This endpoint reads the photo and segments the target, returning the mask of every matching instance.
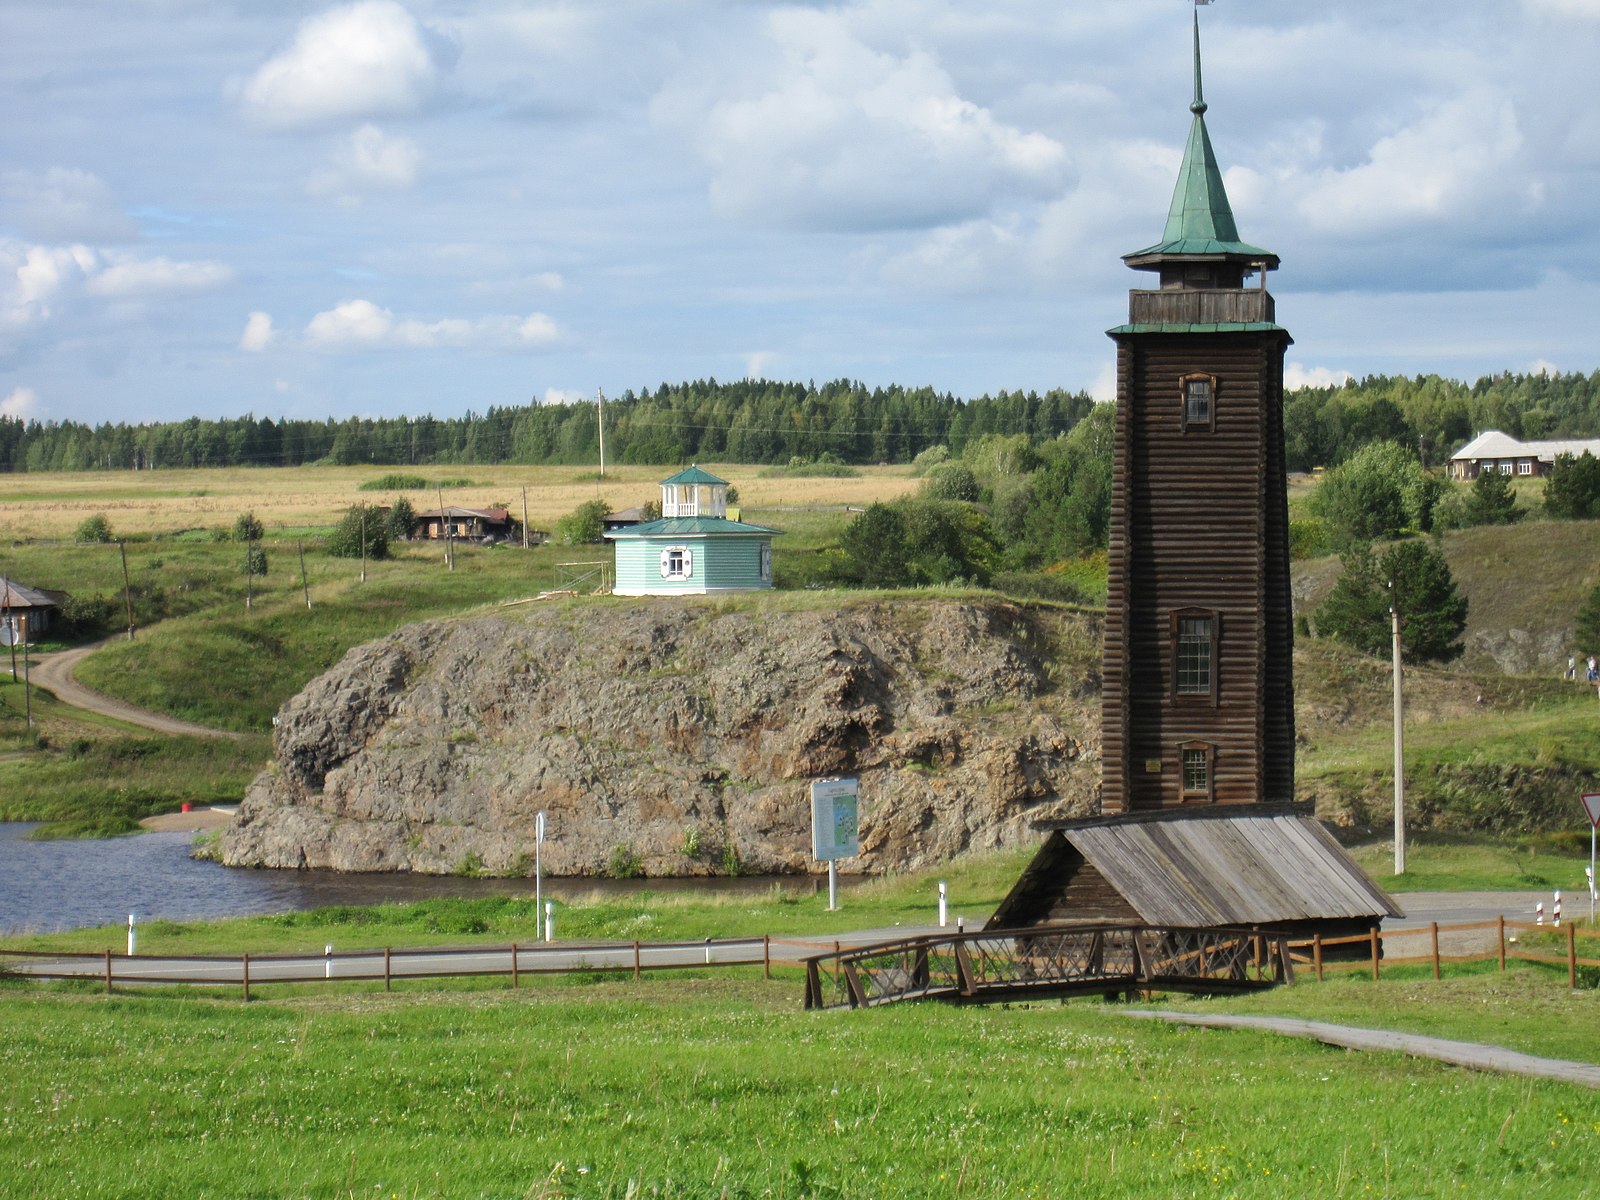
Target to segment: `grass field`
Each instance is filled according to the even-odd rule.
[[[69,538],[84,518],[103,512],[116,535],[141,536],[191,529],[230,528],[238,514],[253,510],[270,535],[332,525],[350,504],[387,504],[396,493],[361,491],[361,484],[394,472],[390,466],[208,469],[148,472],[98,472],[0,475],[0,526],[33,539]],[[444,503],[473,507],[504,506],[521,519],[523,487],[527,489],[529,525],[546,531],[581,503],[600,496],[617,510],[661,498],[657,484],[676,468],[609,465],[603,480],[592,467],[455,466],[414,469],[417,475],[431,479],[469,479],[472,485],[444,489]],[[773,510],[865,504],[894,497],[919,485],[907,467],[863,467],[851,478],[763,478],[759,465],[701,464],[736,487],[743,507]],[[405,495],[418,510],[435,508],[439,499],[434,491],[406,491]]]
[[[1140,1026],[1099,1005],[967,1009],[927,1006],[849,1014],[801,1014],[791,986],[725,979],[557,987],[435,996],[296,998],[252,1004],[160,997],[0,996],[0,1026],[10,1067],[0,1084],[0,1190],[9,1195],[137,1196],[888,1197],[1231,1196],[1591,1196],[1600,1129],[1592,1094],[1572,1086],[1480,1075],[1388,1055],[1356,1055],[1268,1035]]]

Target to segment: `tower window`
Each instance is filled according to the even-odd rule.
[[[1173,690],[1178,697],[1192,696],[1216,698],[1217,614],[1200,610],[1186,610],[1172,615]]]
[[[1181,799],[1187,802],[1210,802],[1214,797],[1214,746],[1204,742],[1186,742],[1180,746],[1181,766]]]
[[[1201,431],[1213,431],[1215,422],[1214,399],[1216,378],[1206,374],[1191,374],[1183,377],[1181,381],[1182,407],[1181,422],[1184,432]]]

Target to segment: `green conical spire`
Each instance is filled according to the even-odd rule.
[[[1196,12],[1194,26],[1194,97],[1189,107],[1194,117],[1161,243],[1123,257],[1133,266],[1155,266],[1154,259],[1178,256],[1243,257],[1277,266],[1276,255],[1241,241],[1204,120],[1207,109],[1203,96],[1198,17]]]
[[[1203,118],[1207,108],[1203,98],[1198,19],[1196,12],[1194,30],[1194,99],[1189,107],[1194,115],[1187,147],[1174,194],[1163,238],[1165,242],[1186,241],[1238,242],[1238,231]]]

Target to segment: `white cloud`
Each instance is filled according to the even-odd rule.
[[[114,262],[88,280],[86,290],[94,296],[119,299],[192,294],[213,290],[232,281],[235,273],[225,264],[213,261],[185,262],[156,257],[148,259],[124,259]]]
[[[38,397],[32,388],[18,387],[3,399],[0,399],[0,416],[7,417],[18,420],[28,420],[36,415],[38,408]]]
[[[1309,387],[1316,388],[1340,387],[1350,382],[1353,377],[1352,373],[1346,370],[1323,367],[1306,367],[1296,362],[1291,362],[1286,365],[1284,375],[1284,389],[1289,390]]]
[[[0,172],[0,206],[15,226],[33,238],[56,241],[122,241],[137,237],[137,228],[124,212],[103,180],[88,171],[52,166],[44,171],[16,170]]]
[[[586,398],[581,391],[549,387],[545,392],[541,402],[548,405],[552,404],[556,405],[580,402]]]
[[[772,352],[763,350],[748,353],[744,356],[746,365],[745,378],[753,380],[759,380],[768,378],[767,372],[778,356]]]
[[[493,316],[475,319],[448,318],[430,322],[409,318],[397,318],[392,312],[364,299],[343,302],[332,309],[315,315],[305,329],[306,342],[315,348],[331,351],[373,349],[493,348],[512,349],[546,346],[559,339],[559,329],[546,314],[534,313],[525,317]]]
[[[266,126],[289,128],[312,126],[334,120],[416,112],[437,85],[438,69],[421,30],[408,11],[391,0],[362,0],[303,20],[291,47],[262,65],[243,86],[240,98],[246,113]]]
[[[1301,230],[1346,235],[1384,232],[1480,217],[1490,221],[1536,209],[1544,197],[1535,172],[1525,170],[1524,144],[1514,100],[1487,86],[1430,105],[1416,119],[1377,138],[1361,161],[1349,166],[1329,165],[1330,152],[1311,136],[1302,145],[1303,158],[1267,175],[1239,167],[1226,172],[1229,195],[1238,210],[1293,206]]]
[[[1533,361],[1527,369],[1529,374],[1542,375],[1546,376],[1559,375],[1560,371],[1556,364],[1545,359],[1541,358]]]
[[[361,193],[372,191],[405,191],[414,185],[422,155],[414,142],[402,136],[389,136],[370,123],[362,126],[340,141],[333,153],[330,167],[311,178],[307,190],[314,195],[332,197],[346,203],[357,202]]]
[[[1561,18],[1600,20],[1600,0],[1524,0],[1525,6],[1535,13]]]
[[[55,314],[58,305],[69,295],[99,266],[99,259],[90,248],[80,245],[53,247],[0,241],[0,330],[16,332],[48,320]]]
[[[272,319],[268,313],[260,311],[252,311],[249,315],[239,343],[239,349],[249,352],[261,352],[272,342],[274,334]]]
[[[679,129],[696,146],[710,170],[710,196],[719,211],[753,221],[812,228],[877,228],[929,226],[982,214],[1000,199],[1042,194],[1060,185],[1067,157],[1061,145],[1045,135],[1020,131],[959,94],[952,78],[932,53],[916,48],[899,55],[872,49],[850,31],[848,14],[782,10],[768,17],[770,62],[750,71],[742,85],[735,71],[708,71],[704,63],[656,98],[652,111],[659,124]]]
[[[1103,363],[1089,389],[1092,398],[1099,402],[1115,400],[1117,396],[1117,367],[1115,359],[1109,359]]]

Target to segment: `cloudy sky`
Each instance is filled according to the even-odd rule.
[[[1125,290],[1144,281],[1118,258],[1159,239],[1189,121],[1191,4],[1186,0],[849,0],[805,5],[742,0],[3,0],[0,28],[0,412],[49,419],[150,420],[229,415],[449,414],[703,377],[900,382],[971,396],[1003,388],[1108,390],[1113,347],[1102,331],[1125,318]],[[1218,1],[1202,10],[1209,125],[1244,238],[1282,256],[1273,282],[1297,380],[1433,371],[1468,380],[1497,370],[1595,370],[1600,282],[1600,0]]]

